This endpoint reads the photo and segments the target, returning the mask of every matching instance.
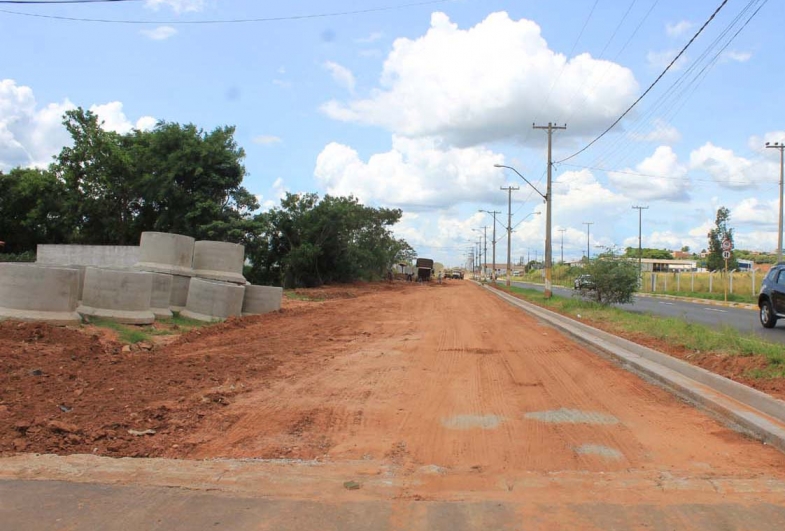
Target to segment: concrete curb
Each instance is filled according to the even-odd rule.
[[[678,359],[618,337],[517,298],[498,290],[484,287],[503,300],[535,316],[617,363],[626,369],[666,389],[712,415],[730,427],[785,452],[785,403],[766,394]]]

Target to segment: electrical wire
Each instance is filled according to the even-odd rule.
[[[609,132],[649,93],[671,68],[681,57],[691,45],[726,4],[729,0],[723,0],[708,19],[681,50],[671,61],[660,74],[640,96],[603,132],[580,150],[565,158],[556,162],[563,162],[572,158],[585,151]]]
[[[237,19],[199,20],[132,20],[85,18],[20,12],[0,9],[0,13],[29,17],[50,19],[64,21],[121,24],[136,24],[140,25],[147,24],[186,25],[229,24],[271,22],[326,18],[381,12],[415,7],[445,3],[452,0],[427,0],[424,1],[362,9],[350,11],[332,12],[302,15]]]

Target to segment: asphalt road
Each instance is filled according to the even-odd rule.
[[[619,308],[636,313],[647,313],[659,316],[681,318],[686,321],[718,328],[729,326],[745,333],[752,333],[767,340],[785,344],[785,320],[781,320],[774,329],[766,329],[761,326],[756,311],[740,308],[736,308],[643,296],[634,298],[634,303],[625,305],[618,305]],[[554,287],[554,294],[564,297],[572,297],[574,293],[570,288]],[[512,282],[514,286],[544,291],[543,285],[520,282]]]

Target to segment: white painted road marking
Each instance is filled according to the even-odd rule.
[[[727,311],[725,310],[713,308],[704,308],[705,310],[710,311],[723,313],[727,313]]]

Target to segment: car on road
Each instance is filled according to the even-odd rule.
[[[785,318],[785,262],[780,262],[770,270],[762,283],[758,298],[759,314],[760,321],[763,327],[768,328],[772,328],[776,325],[778,318]]]
[[[578,290],[585,289],[593,289],[595,285],[591,275],[585,274],[581,275],[574,280],[574,289]]]

